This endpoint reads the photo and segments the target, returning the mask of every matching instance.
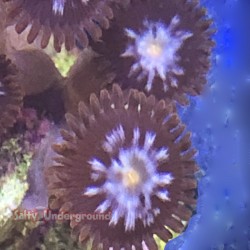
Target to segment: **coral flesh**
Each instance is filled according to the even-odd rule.
[[[106,90],[102,90],[98,99],[93,93],[90,97],[90,107],[80,102],[78,119],[70,114],[65,115],[70,131],[63,130],[62,135],[64,139],[63,143],[55,145],[54,149],[58,154],[56,162],[46,173],[49,189],[49,195],[54,198],[50,205],[54,209],[69,213],[110,214],[110,218],[106,220],[84,221],[76,221],[72,218],[71,225],[75,236],[83,243],[89,239],[93,239],[96,247],[102,244],[104,250],[115,246],[119,249],[126,246],[131,249],[134,245],[139,250],[144,243],[150,249],[156,249],[156,244],[153,237],[154,233],[167,242],[173,235],[166,226],[175,232],[181,232],[184,227],[182,222],[188,220],[193,212],[190,206],[195,205],[194,191],[196,187],[196,182],[194,175],[198,168],[193,158],[196,151],[191,146],[190,135],[180,121],[171,104],[167,105],[164,101],[156,101],[153,96],[147,97],[141,92],[131,90],[128,95],[115,84],[110,93]]]
[[[173,179],[171,173],[164,172],[162,173],[157,173],[157,167],[159,162],[163,163],[168,157],[167,148],[154,149],[153,146],[155,140],[156,134],[151,132],[146,132],[144,145],[141,149],[139,146],[140,132],[139,128],[135,128],[133,132],[132,147],[127,149],[121,148],[119,151],[117,159],[111,159],[111,166],[107,167],[97,159],[93,158],[90,162],[94,175],[95,180],[101,178],[101,175],[106,175],[107,179],[102,187],[89,187],[85,193],[88,196],[93,196],[101,193],[105,193],[107,198],[102,204],[97,207],[96,211],[102,213],[106,212],[110,206],[112,210],[112,217],[109,223],[116,225],[119,219],[125,216],[125,231],[134,230],[135,226],[135,221],[140,218],[143,222],[144,226],[150,226],[154,221],[154,216],[158,214],[160,210],[159,208],[152,208],[150,197],[155,194],[159,198],[164,201],[169,201],[168,192],[166,188],[162,188],[170,184]],[[120,142],[123,143],[125,139],[125,133],[123,127],[120,125],[117,129],[113,130],[110,134],[106,136],[106,140],[103,146],[104,150],[110,153],[116,150],[116,144]],[[140,198],[141,194],[144,198],[144,207],[141,203]]]

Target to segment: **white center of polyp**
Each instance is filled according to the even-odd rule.
[[[151,42],[153,43],[149,44],[147,49],[146,52],[148,55],[149,56],[153,58],[158,58],[162,55],[162,51],[163,49],[161,45],[162,44],[160,44],[156,42]]]
[[[140,219],[143,223],[145,227],[153,223],[155,218],[160,212],[159,208],[152,206],[151,199],[154,195],[165,202],[170,202],[167,186],[171,184],[173,177],[171,173],[167,172],[158,172],[158,165],[168,160],[168,151],[167,147],[155,148],[154,143],[156,139],[156,133],[148,131],[145,134],[143,145],[139,145],[139,141],[141,133],[138,127],[133,130],[133,138],[129,147],[123,147],[126,141],[124,128],[120,125],[107,134],[103,146],[103,150],[110,155],[111,160],[111,164],[107,166],[97,158],[93,157],[89,162],[92,170],[92,179],[95,181],[105,178],[105,182],[100,186],[92,186],[87,188],[83,194],[90,197],[101,194],[105,194],[106,198],[96,209],[96,212],[105,213],[109,208],[112,212],[110,225],[116,225],[122,217],[125,221],[125,230],[130,231],[134,229],[136,220]]]
[[[55,15],[59,15],[63,16],[64,12],[65,5],[66,1],[71,2],[69,3],[72,8],[72,9],[76,9],[77,7],[74,2],[75,1],[69,0],[52,0],[52,8],[53,12]],[[79,0],[83,5],[87,5],[90,0]]]
[[[128,45],[125,52],[120,56],[125,57],[135,57],[135,62],[130,69],[129,76],[140,73],[136,79],[140,82],[143,78],[147,77],[146,91],[150,91],[155,77],[158,76],[162,79],[163,84],[163,88],[165,92],[168,90],[168,82],[173,87],[178,87],[177,81],[175,77],[177,75],[183,75],[184,71],[178,64],[179,60],[178,51],[182,47],[185,40],[192,36],[192,33],[178,29],[178,25],[180,21],[179,17],[175,16],[171,21],[171,22],[168,26],[159,22],[159,23],[144,21],[145,31],[139,34],[130,29],[126,29],[126,34],[132,41],[132,43]]]
[[[52,3],[52,9],[54,14],[56,15],[60,15],[62,16],[64,12],[64,8],[66,0],[53,0]]]
[[[135,188],[140,184],[141,180],[140,173],[135,170],[132,167],[131,169],[122,174],[123,179],[122,177],[123,184],[125,187],[134,189]]]
[[[7,94],[3,91],[4,90],[3,85],[3,84],[0,80],[0,96]]]

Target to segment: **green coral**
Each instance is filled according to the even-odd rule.
[[[53,62],[54,60],[55,65],[62,75],[62,76],[66,77],[68,72],[71,67],[75,62],[76,60],[76,56],[72,53],[69,52],[64,49],[61,49],[63,50],[59,53],[55,54],[52,58]]]
[[[162,241],[157,235],[154,235],[154,238],[157,244],[159,250],[164,250],[166,245],[166,242]],[[175,238],[180,234],[176,233],[170,229],[171,228],[166,227],[171,233],[173,236],[172,240],[173,239]],[[184,221],[183,223],[185,224]]]
[[[56,224],[53,228],[52,226],[46,235],[45,234],[44,242],[41,244],[40,249],[44,250],[48,250],[52,249],[57,250],[67,249],[74,250],[87,250],[87,248],[79,246],[70,236],[71,232],[69,226],[62,224]]]
[[[159,250],[164,250],[166,243],[156,236],[154,236],[156,242]]]
[[[28,188],[27,177],[28,168],[29,168],[31,160],[31,155],[29,154],[25,154],[27,155],[24,155],[22,160],[14,173],[5,176],[0,179],[0,226],[12,215],[12,211],[16,209],[20,204]],[[11,152],[14,153],[14,151]]]
[[[27,174],[31,161],[31,153],[23,153],[23,148],[19,144],[19,138],[12,138],[5,141],[2,145],[0,152],[1,172],[5,174],[0,178],[0,244],[9,237],[10,232],[19,224],[24,222],[15,222],[13,215],[14,210],[18,208],[21,203],[26,192],[28,188],[27,178]],[[9,164],[11,164],[16,167],[11,170],[7,169]]]
[[[24,196],[24,195],[28,188],[28,184],[24,181],[19,179],[18,175],[14,174],[10,176],[9,176],[3,181],[3,185],[1,186],[0,195],[0,201],[1,199],[0,208],[0,225],[5,222],[8,218],[12,216],[13,211],[19,206]]]

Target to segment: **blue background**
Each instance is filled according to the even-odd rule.
[[[218,31],[214,36],[216,44],[212,57],[212,66],[209,76],[206,90],[202,96],[190,99],[191,105],[186,108],[179,107],[179,113],[182,119],[187,125],[187,129],[193,131],[192,142],[199,152],[196,158],[201,170],[196,174],[199,181],[198,190],[197,210],[188,224],[185,232],[168,243],[165,250],[210,250],[215,249],[224,250],[250,250],[250,244],[250,168],[250,78],[250,0],[204,0],[200,3],[207,8],[209,16],[214,20],[214,28]]]

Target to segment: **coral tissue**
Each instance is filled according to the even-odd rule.
[[[79,103],[79,114],[78,118],[70,114],[66,115],[69,131],[62,130],[64,141],[54,147],[58,155],[56,162],[46,173],[50,196],[55,198],[51,204],[51,208],[70,213],[110,214],[109,220],[95,220],[71,221],[72,232],[82,243],[89,239],[94,239],[94,246],[102,245],[104,250],[110,247],[131,249],[133,245],[140,250],[145,243],[151,249],[158,249],[153,237],[154,233],[167,242],[172,236],[169,229],[179,233],[184,229],[183,221],[188,221],[192,213],[191,206],[195,204],[194,193],[196,182],[194,175],[198,168],[193,158],[196,151],[191,146],[190,136],[174,111],[172,105],[168,105],[163,101],[157,101],[153,96],[147,97],[141,92],[132,89],[129,94],[125,96],[118,85],[114,85],[112,91],[102,90],[99,100],[95,94],[90,95],[90,106]]]

